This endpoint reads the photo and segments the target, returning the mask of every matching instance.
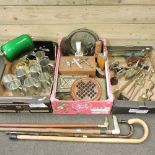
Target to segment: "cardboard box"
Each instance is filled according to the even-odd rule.
[[[60,45],[60,41],[59,39],[58,44],[59,44],[57,57],[57,61],[55,69],[55,73],[53,89],[51,97],[51,104],[53,109],[53,113],[56,114],[109,114],[111,111],[112,106],[113,102],[113,96],[111,92],[110,80],[109,75],[109,71],[108,60],[105,61],[105,69],[106,83],[107,99],[103,100],[91,101],[81,101],[65,100],[61,100],[57,99],[56,93],[57,89],[58,74],[60,61],[61,57]],[[102,39],[104,43],[104,50],[103,48],[104,57],[108,57],[107,56],[106,39]]]
[[[145,82],[144,86],[140,86],[138,90],[138,88],[133,92],[137,92],[137,93],[134,99],[130,100],[123,99],[117,99],[114,97],[115,98],[114,101],[112,111],[113,114],[141,114],[154,113],[155,111],[155,89],[153,89],[153,96],[150,98],[154,101],[141,101],[138,99],[141,94],[146,91],[148,84],[149,86],[149,81],[145,81]],[[155,53],[152,49],[150,52],[148,50],[148,65],[151,66],[152,69],[155,69]],[[115,87],[121,87],[125,82],[124,80],[120,81],[119,80],[119,84]],[[123,92],[128,92],[127,89],[128,91],[131,87],[132,86],[127,86],[126,90]],[[152,80],[153,81],[155,81],[155,75],[154,73]],[[120,61],[122,59],[116,58],[114,59]],[[127,98],[127,96],[129,94],[126,93],[124,93]],[[114,92],[114,87],[112,86],[113,87],[112,89]],[[131,93],[132,92],[130,92],[129,97]],[[148,76],[147,74],[146,77]],[[133,48],[135,48],[134,46]]]
[[[1,82],[0,87],[0,112],[4,113],[5,112],[46,112],[51,112],[52,110],[51,111],[50,97],[52,89],[52,85],[51,87],[51,90],[48,92],[40,94],[37,95],[39,96],[13,96],[15,95],[11,93],[13,92],[8,92],[3,85],[2,82]],[[50,59],[50,61],[54,61],[55,63],[57,48],[57,44],[51,41],[34,41],[34,51],[41,50],[41,48],[45,48],[48,49],[45,53]],[[3,75],[6,74],[13,73],[13,69],[15,65],[16,67],[16,63],[18,60],[11,63],[9,62],[4,58],[2,59],[5,60],[0,62],[2,63],[3,61],[3,66],[1,70],[3,70],[0,75],[1,75],[1,80],[2,80]],[[4,71],[3,69],[4,67]]]

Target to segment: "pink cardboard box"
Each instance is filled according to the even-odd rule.
[[[60,46],[60,41],[62,40],[59,40],[58,42],[59,48],[58,46],[57,60],[55,69],[54,82],[53,88],[51,96],[51,104],[53,109],[53,113],[56,114],[110,114],[112,107],[113,101],[113,97],[111,89],[110,78],[109,72],[108,59],[105,62],[105,72],[106,80],[107,94],[107,98],[106,100],[88,101],[83,101],[63,100],[59,100],[56,98],[56,94],[57,84],[58,74],[60,59],[61,55]],[[107,53],[108,53],[106,46],[107,44],[106,39],[101,39],[104,43],[104,57],[108,58],[107,57]]]

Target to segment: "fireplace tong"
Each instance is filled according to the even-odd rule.
[[[104,124],[0,124],[0,132],[4,132],[8,135],[10,139],[15,140],[37,140],[56,141],[84,142],[88,142],[119,143],[127,143],[136,144],[141,143],[147,139],[149,132],[148,126],[147,125],[143,120],[136,118],[125,120],[118,121],[116,116],[114,114],[113,117],[113,128],[111,131],[109,128],[109,122],[107,117],[105,117],[105,121]],[[135,136],[137,125],[143,129],[143,135],[139,138],[132,138],[133,136],[136,137]],[[128,129],[126,134],[122,134],[121,128],[123,128],[123,124],[127,125]]]

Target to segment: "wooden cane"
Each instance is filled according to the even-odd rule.
[[[99,128],[101,127],[106,128],[109,126],[102,124],[0,124],[0,128]]]
[[[67,134],[65,133],[74,134],[99,134],[103,133],[105,134],[109,134],[111,133],[110,130],[103,130],[103,131],[99,129],[82,129],[78,128],[80,129],[76,128],[78,129],[70,128],[72,129],[58,128],[0,128],[0,131],[5,131],[9,132],[7,131],[14,132],[28,132],[43,133],[62,133]]]
[[[105,119],[104,124],[11,124],[13,123],[9,124],[11,123],[6,124],[2,123],[0,124],[0,128],[108,128],[109,122],[108,123],[108,119],[106,116]]]
[[[56,136],[42,136],[26,135],[18,135],[10,137],[11,139],[26,140],[40,140],[55,141],[59,141],[76,142],[90,142],[107,143],[124,143],[137,144],[141,143],[146,140],[149,134],[149,130],[147,125],[143,120],[136,118],[138,119],[132,119],[128,120],[128,124],[130,125],[134,125],[135,124],[140,125],[143,129],[144,130],[143,135],[141,138],[136,138],[138,139],[132,138],[129,139],[125,138],[96,138],[80,137],[72,137]]]

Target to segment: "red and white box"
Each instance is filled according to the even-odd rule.
[[[78,100],[80,101],[68,100],[60,100],[56,98],[56,94],[58,78],[58,74],[61,55],[60,46],[61,39],[58,42],[58,48],[56,65],[55,70],[54,81],[53,88],[51,96],[51,104],[53,109],[53,113],[56,114],[110,114],[112,108],[113,102],[113,95],[111,90],[110,77],[109,73],[108,58],[105,62],[105,70],[106,84],[107,98],[106,100],[88,101]],[[103,55],[106,58],[107,58],[107,53],[108,53],[106,46],[107,44],[106,39],[100,39],[102,40],[104,44]]]

